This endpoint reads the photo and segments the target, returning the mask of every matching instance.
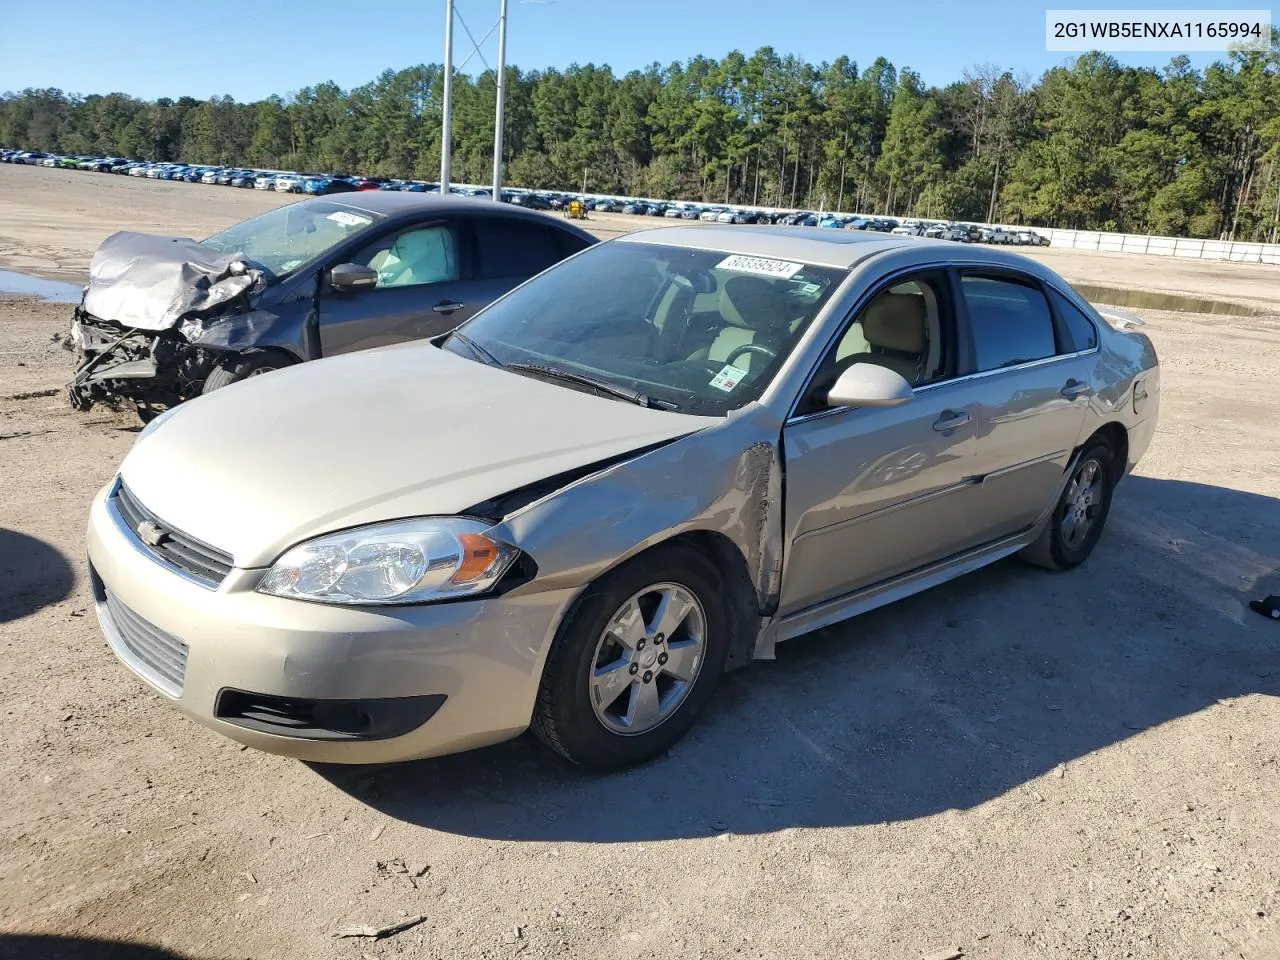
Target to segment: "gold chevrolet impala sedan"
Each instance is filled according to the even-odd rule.
[[[89,511],[88,552],[101,627],[117,658],[181,712],[238,742],[322,763],[388,762],[458,752],[532,731],[568,759],[599,770],[639,763],[671,747],[704,711],[723,672],[773,655],[776,644],[939,584],[1012,554],[1060,572],[1079,566],[1099,542],[1117,486],[1147,449],[1158,417],[1160,367],[1137,318],[1097,311],[1051,269],[1013,252],[913,237],[800,228],[669,226],[598,243],[527,280],[446,335],[333,357],[254,377],[167,411],[148,425]]]

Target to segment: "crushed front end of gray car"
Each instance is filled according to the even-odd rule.
[[[232,345],[212,333],[223,319],[252,315],[256,301],[268,285],[265,272],[238,254],[222,254],[190,239],[120,231],[107,238],[93,256],[86,293],[74,312],[71,335],[63,344],[78,353],[79,363],[67,388],[69,401],[76,410],[87,410],[98,402],[115,407],[132,403],[144,420],[201,392],[204,380],[230,350],[242,349],[243,342]],[[271,318],[266,316],[247,328],[269,326]],[[236,324],[243,334],[247,324]]]

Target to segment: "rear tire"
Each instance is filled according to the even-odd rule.
[[[1054,571],[1063,571],[1076,567],[1089,556],[1102,533],[1108,516],[1115,484],[1114,452],[1110,444],[1100,437],[1095,437],[1085,446],[1053,511],[1036,541],[1021,551],[1018,555],[1027,562]]]
[[[207,377],[201,390],[202,396],[249,377],[264,374],[291,365],[290,361],[279,354],[262,352],[238,356],[215,368]]]
[[[578,765],[603,772],[643,763],[665,752],[684,736],[708,701],[723,670],[728,648],[728,617],[723,604],[721,578],[712,561],[691,547],[675,544],[656,548],[626,563],[591,585],[558,630],[545,668],[531,724],[534,734],[552,749]]]

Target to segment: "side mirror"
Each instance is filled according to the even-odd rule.
[[[869,407],[889,407],[901,405],[913,397],[913,388],[900,374],[884,366],[865,362],[853,363],[842,373],[827,395],[827,401],[830,406]]]
[[[335,291],[350,292],[376,287],[379,277],[378,273],[371,268],[351,263],[343,263],[333,267],[330,272],[330,282]]]

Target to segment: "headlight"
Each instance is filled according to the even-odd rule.
[[[489,525],[473,519],[450,517],[396,521],[366,526],[319,537],[290,549],[272,566],[257,591],[277,596],[341,604],[412,604],[482,593],[494,586],[518,556],[517,548],[484,535]]]

